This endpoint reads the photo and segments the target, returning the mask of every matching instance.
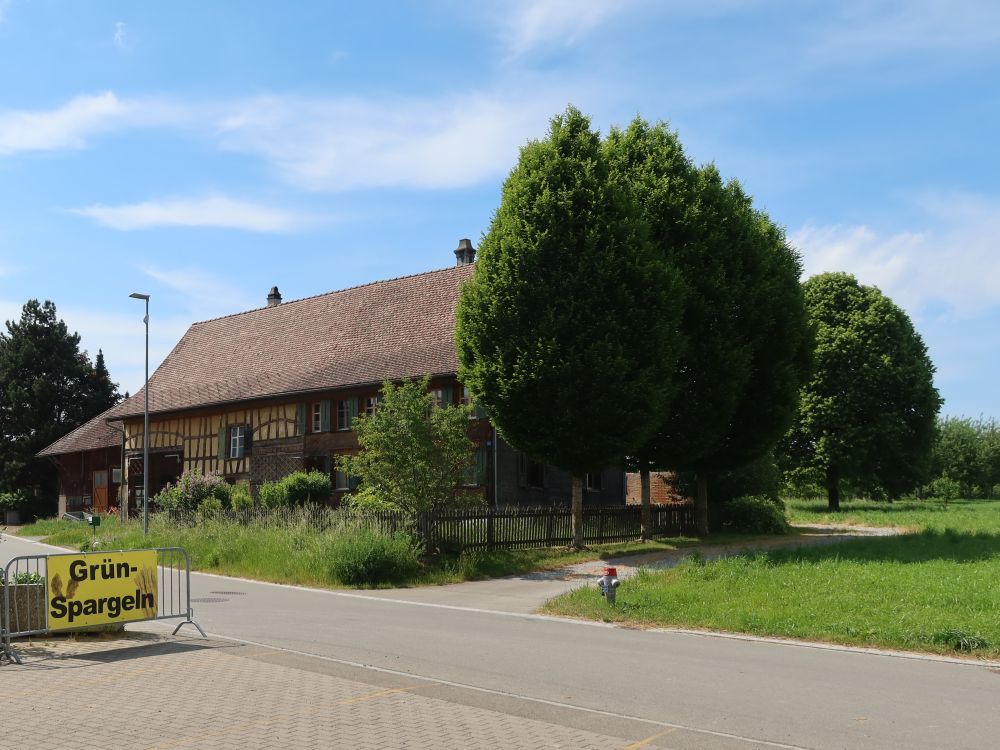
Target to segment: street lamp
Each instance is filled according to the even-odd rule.
[[[149,374],[148,370],[149,362],[149,295],[137,293],[130,293],[129,298],[145,300],[145,315],[143,319],[145,326],[145,368],[144,401],[143,465],[143,534],[148,536],[149,512],[149,390]]]

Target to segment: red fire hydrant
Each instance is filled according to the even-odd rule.
[[[603,576],[598,579],[598,586],[602,596],[604,596],[609,604],[615,604],[616,590],[621,583],[617,577],[617,572],[615,567],[605,567]]]

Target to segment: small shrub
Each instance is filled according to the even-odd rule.
[[[202,522],[216,518],[222,512],[223,508],[222,502],[216,497],[208,497],[197,507],[196,514],[198,518]]]
[[[390,534],[367,528],[345,529],[335,537],[330,549],[330,571],[333,577],[346,585],[367,586],[406,581],[420,569],[419,557],[420,549],[409,534],[401,532]]]
[[[29,572],[23,571],[14,575],[14,576],[11,582],[13,585],[36,584],[40,584],[44,583],[44,578],[37,572]],[[4,579],[0,576],[0,586],[4,586]]]
[[[203,475],[197,472],[185,471],[175,484],[169,486],[151,499],[163,510],[196,511],[208,498],[213,498],[219,501],[221,507],[229,507],[232,488],[221,476],[214,474]]]
[[[930,638],[933,643],[944,645],[954,650],[958,651],[969,652],[990,647],[989,641],[981,636],[959,629],[951,628],[946,630],[936,633]]]
[[[12,511],[19,510],[26,502],[26,498],[19,492],[9,493],[0,493],[0,513],[7,511]]]
[[[235,510],[245,510],[255,508],[255,503],[249,487],[246,483],[241,482],[233,486],[230,495],[230,505]]]
[[[942,476],[935,479],[928,484],[926,491],[928,497],[941,500],[947,502],[959,499],[962,495],[961,487],[960,483],[946,476]]]
[[[287,504],[294,505],[300,505],[308,503],[325,503],[329,498],[331,489],[330,478],[324,473],[315,470],[307,472],[296,472],[288,475],[281,480],[287,494]]]
[[[258,498],[261,505],[267,508],[275,508],[284,507],[289,505],[288,495],[286,486],[281,481],[269,481],[262,483],[258,489]]]
[[[744,496],[732,500],[721,506],[722,528],[727,531],[742,533],[785,534],[789,528],[783,503],[775,498],[764,496]]]

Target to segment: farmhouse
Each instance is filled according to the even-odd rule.
[[[246,481],[253,487],[303,468],[331,473],[334,504],[354,489],[350,478],[334,469],[334,457],[358,450],[352,423],[357,414],[377,410],[381,382],[427,376],[439,404],[469,403],[469,393],[458,380],[454,340],[455,310],[461,285],[473,273],[475,248],[464,238],[455,251],[458,263],[450,268],[372,283],[285,303],[276,286],[270,290],[266,307],[193,324],[153,374],[149,383],[150,433],[150,493],[152,497],[187,470],[221,475],[231,482]],[[133,507],[142,500],[144,391],[138,393],[40,452],[53,459],[60,476],[59,510],[90,508],[102,510],[125,499]],[[470,435],[477,446],[474,470],[468,477],[491,505],[569,503],[570,475],[535,461],[504,443],[481,410],[470,421]],[[623,504],[625,499],[625,474],[614,468],[588,474],[584,502],[596,505]]]

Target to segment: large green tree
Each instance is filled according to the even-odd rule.
[[[460,491],[464,480],[473,464],[475,446],[468,436],[470,407],[435,407],[434,397],[428,390],[429,380],[425,378],[396,385],[390,382],[383,383],[378,409],[371,415],[360,415],[353,421],[360,449],[356,455],[338,456],[337,469],[360,481],[359,491],[350,501],[355,507],[398,510],[413,512],[430,510],[453,504],[457,501],[482,502],[482,496]]]
[[[791,423],[809,351],[809,335],[800,285],[798,260],[778,228],[758,210],[735,181],[725,183],[713,165],[697,169],[685,155],[677,136],[661,123],[652,127],[637,117],[625,131],[612,130],[606,143],[614,181],[631,192],[650,228],[650,238],[658,256],[682,273],[687,291],[681,324],[687,342],[677,367],[678,396],[651,437],[629,460],[642,476],[644,535],[649,533],[649,473],[650,469],[694,470],[698,476],[698,521],[701,532],[708,532],[707,473],[741,465],[766,453]]]
[[[55,492],[55,473],[49,463],[35,457],[37,452],[119,401],[116,386],[111,382],[101,354],[98,368],[91,364],[89,357],[79,349],[80,337],[59,320],[54,303],[29,300],[24,306],[19,320],[6,322],[6,333],[0,333],[0,490],[31,490],[47,496]]]
[[[815,365],[812,377],[801,390],[797,420],[783,442],[783,450],[793,466],[818,468],[825,478],[830,511],[839,511],[841,482],[848,479],[861,486],[876,487],[895,497],[928,478],[936,419],[941,400],[933,383],[934,368],[923,342],[906,313],[875,287],[860,285],[852,275],[828,272],[811,278],[803,284],[808,312],[815,329]]]
[[[608,155],[588,118],[572,107],[552,121],[547,138],[527,144],[503,187],[501,202],[480,247],[475,275],[463,288],[457,312],[456,338],[461,378],[504,436],[514,447],[571,473],[575,544],[582,545],[582,481],[586,472],[616,464],[648,438],[673,399],[675,365],[683,343],[678,327],[684,286],[677,271],[650,246],[647,225],[631,193],[612,178]]]

